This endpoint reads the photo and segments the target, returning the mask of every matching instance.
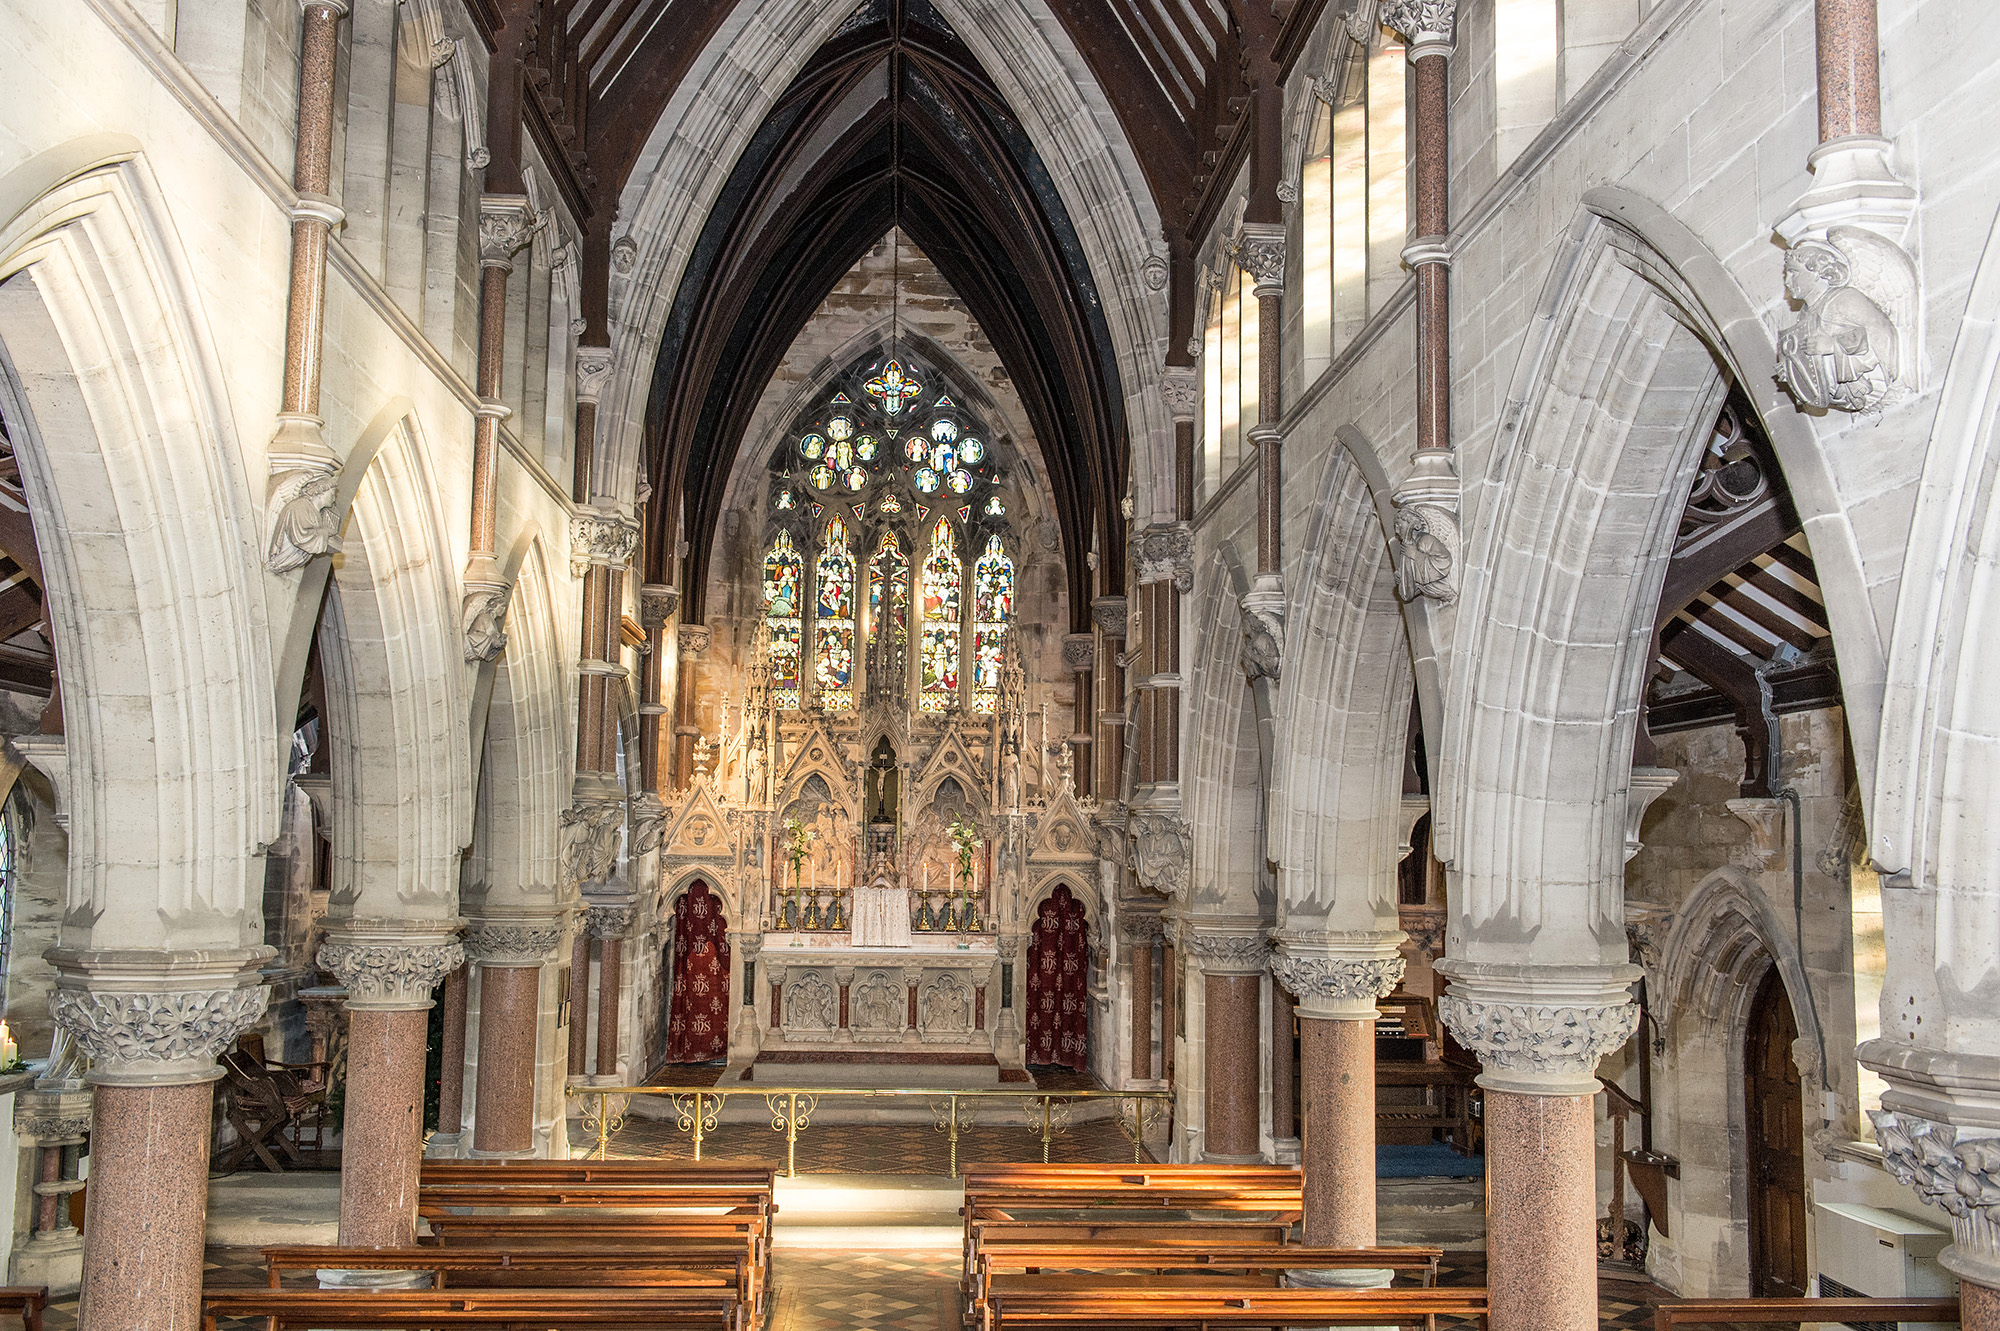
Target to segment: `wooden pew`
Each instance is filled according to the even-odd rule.
[[[576,1288],[683,1286],[734,1289],[748,1328],[759,1324],[763,1299],[760,1276],[743,1244],[731,1242],[618,1247],[592,1244],[586,1251],[575,1248],[533,1250],[429,1247],[408,1249],[345,1248],[330,1246],[281,1246],[263,1248],[269,1289],[282,1289],[285,1274],[313,1273],[323,1269],[417,1271],[430,1275],[432,1288]]]
[[[1251,1288],[1277,1288],[1289,1270],[1385,1270],[1417,1277],[1424,1288],[1434,1287],[1441,1249],[1408,1247],[1353,1249],[1320,1248],[1286,1244],[1211,1244],[1172,1250],[1153,1245],[1007,1243],[990,1242],[981,1246],[969,1280],[968,1321],[986,1325],[992,1292],[1070,1291],[1103,1287],[1107,1273],[1146,1274],[1144,1288],[1150,1290],[1174,1283],[1214,1286],[1224,1280]]]
[[[220,1318],[266,1318],[269,1331],[314,1331],[337,1328],[366,1328],[370,1331],[434,1331],[454,1327],[477,1327],[492,1331],[546,1331],[553,1326],[601,1331],[661,1331],[664,1327],[692,1331],[730,1331],[741,1323],[738,1299],[732,1290],[664,1287],[660,1289],[518,1289],[437,1291],[212,1289],[203,1294],[203,1331],[215,1331]]]
[[[1655,1331],[1681,1327],[1744,1323],[1798,1324],[1804,1322],[1960,1322],[1960,1302],[1954,1298],[1771,1298],[1763,1299],[1713,1299],[1665,1301],[1656,1306]]]
[[[0,1314],[10,1313],[20,1318],[26,1331],[42,1331],[47,1298],[47,1286],[32,1287],[24,1286],[0,1286]]]
[[[988,1303],[992,1331],[1034,1326],[1111,1328],[1210,1327],[1430,1326],[1438,1316],[1485,1319],[1488,1293],[1484,1288],[1351,1290],[1172,1286],[1135,1289],[1130,1282],[1106,1283],[1100,1287],[1057,1291],[994,1292]]]

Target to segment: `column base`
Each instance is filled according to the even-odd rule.
[[[9,1274],[9,1284],[47,1287],[52,1298],[76,1293],[80,1285],[83,1253],[83,1238],[80,1231],[71,1228],[32,1235],[12,1252]]]
[[[1204,1163],[1227,1165],[1258,1165],[1266,1163],[1261,1153],[1238,1154],[1219,1153],[1204,1151],[1201,1158]]]
[[[463,1141],[467,1134],[462,1131],[453,1133],[433,1132],[426,1143],[424,1153],[425,1159],[454,1159],[461,1158],[463,1154]]]
[[[465,1151],[465,1159],[484,1160],[527,1159],[535,1157],[536,1151],[531,1147],[500,1150],[487,1150],[474,1147]]]
[[[315,1272],[320,1289],[398,1290],[430,1288],[430,1276],[426,1273],[414,1270],[394,1271],[337,1269],[321,1269]]]
[[[1289,1288],[1308,1289],[1371,1290],[1389,1288],[1392,1284],[1395,1272],[1387,1269],[1354,1269],[1350,1270],[1289,1270],[1284,1273],[1284,1285]],[[1353,1328],[1352,1331],[1400,1331],[1388,1326]]]

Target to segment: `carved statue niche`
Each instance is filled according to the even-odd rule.
[[[1869,412],[1916,388],[1918,375],[1916,332],[1919,287],[1914,267],[1904,249],[1870,230],[1852,226],[1831,227],[1825,241],[1804,240],[1787,251],[1784,270],[1787,295],[1804,306],[1801,316],[1779,334],[1777,378],[1804,408]]]
[[[872,827],[879,824],[895,825],[899,818],[900,792],[900,773],[897,763],[897,753],[885,735],[872,750],[870,764],[865,774],[864,820]]]

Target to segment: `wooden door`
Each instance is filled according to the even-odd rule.
[[[1805,1223],[1804,1162],[1801,1077],[1791,1055],[1798,1025],[1779,973],[1773,967],[1761,985],[1752,1006],[1744,1050],[1749,1194],[1750,1270],[1751,1294],[1756,1297],[1803,1297],[1807,1291],[1808,1281]]]

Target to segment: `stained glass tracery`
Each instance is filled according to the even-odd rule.
[[[868,565],[869,579],[869,686],[871,694],[892,698],[901,697],[900,683],[905,667],[909,637],[910,563],[894,530],[885,527]]]
[[[920,708],[928,712],[946,711],[957,703],[960,641],[962,564],[957,550],[955,534],[948,519],[941,517],[932,530],[922,574],[923,620]]]
[[[996,708],[1002,679],[1006,631],[1014,611],[1015,569],[998,535],[990,536],[987,546],[975,564],[973,584],[974,620],[972,651],[972,711],[991,714]]]
[[[817,595],[815,634],[815,690],[819,705],[827,710],[846,711],[853,707],[855,560],[849,544],[847,522],[838,515],[828,522],[825,540],[815,568]]]
[[[800,668],[802,632],[801,603],[804,561],[789,531],[781,529],[774,538],[764,564],[764,597],[766,620],[771,632],[770,655],[774,701],[779,708],[795,710],[800,706]]]

